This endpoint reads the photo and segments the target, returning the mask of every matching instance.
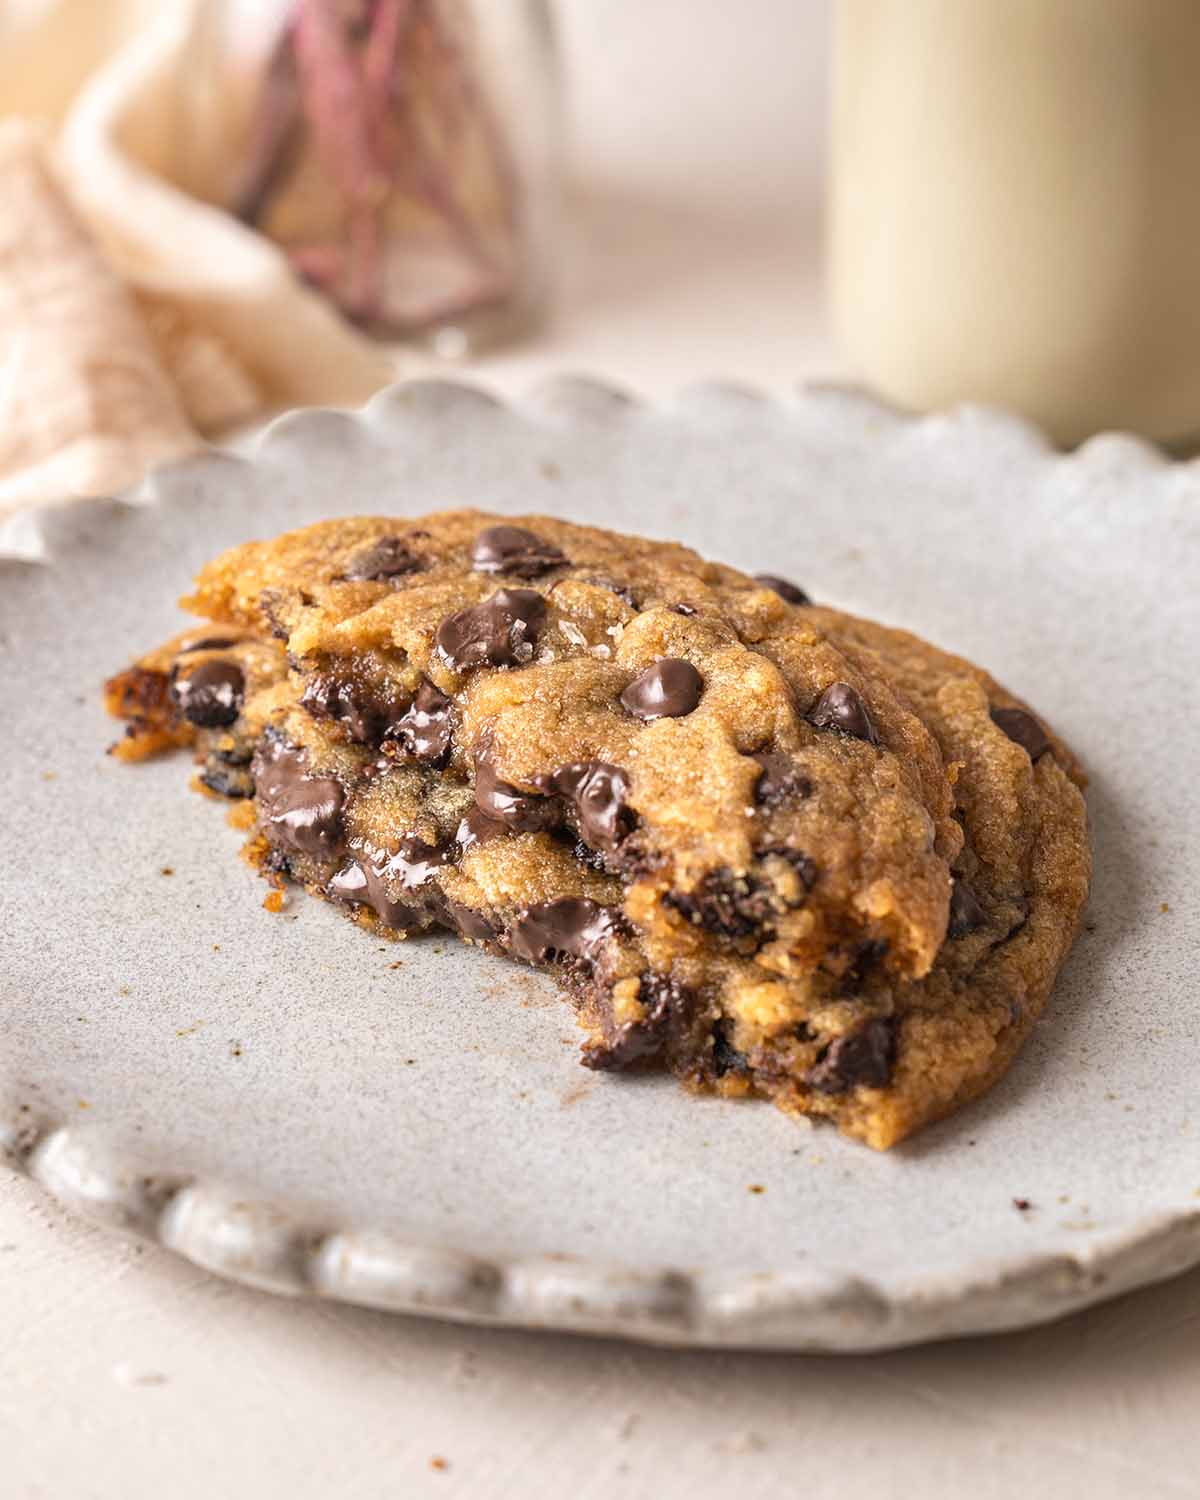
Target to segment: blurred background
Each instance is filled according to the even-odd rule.
[[[626,6],[578,0],[0,0],[0,508],[123,488],[153,463],[299,404],[356,404],[389,379],[456,366],[514,390],[557,370],[587,371],[652,395],[713,376],[778,390],[814,377],[864,384],[897,405],[924,411],[975,400],[1016,409],[1065,446],[1112,427],[1185,449],[1200,430],[1200,123],[1200,6],[1188,0],[648,0]]]
[[[649,0],[617,7],[580,0],[460,0],[442,13],[478,30],[478,86],[490,91],[490,125],[522,176],[520,211],[536,230],[514,253],[525,304],[512,319],[429,318],[426,329],[361,328],[312,304],[333,299],[265,245],[321,238],[322,199],[345,220],[347,157],[301,145],[250,225],[201,201],[235,209],[279,84],[271,43],[304,7],[291,0],[0,0],[0,114],[44,121],[36,138],[9,119],[0,130],[0,400],[0,508],[72,493],[109,493],[202,435],[217,438],[285,405],[355,403],[396,375],[459,370],[516,391],[557,370],[586,371],[652,395],[710,376],[778,389],[843,371],[829,337],[821,269],[832,15],[826,0],[757,0],[748,8],[711,0]],[[425,287],[438,273],[401,201],[384,234],[405,287]],[[96,315],[114,300],[113,278],[129,294],[150,346],[126,317]],[[421,53],[399,58],[397,77],[424,67]],[[48,203],[44,166],[64,201]],[[308,87],[306,122],[323,106]],[[156,389],[154,365],[165,366],[167,391]],[[468,199],[480,172],[466,165]]]

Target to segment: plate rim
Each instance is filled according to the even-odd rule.
[[[718,1273],[636,1268],[565,1256],[484,1256],[353,1226],[324,1225],[282,1203],[237,1196],[213,1178],[146,1174],[144,1168],[95,1146],[96,1122],[85,1132],[23,1104],[11,1117],[0,1114],[0,1162],[28,1176],[69,1211],[108,1229],[149,1240],[218,1275],[276,1294],[314,1296],[391,1311],[463,1322],[605,1335],[664,1345],[854,1353],[1028,1326],[1059,1317],[1200,1264],[1200,1204],[1157,1213],[1071,1250],[1028,1252],[979,1264],[969,1273],[926,1273],[891,1294],[860,1276],[811,1271]],[[649,408],[720,416],[764,408],[777,415],[800,402],[856,406],[867,421],[931,434],[947,427],[966,427],[1047,458],[1056,451],[1035,425],[1008,412],[969,403],[923,416],[904,413],[855,387],[809,382],[783,398],[721,381],[690,385],[666,401],[644,401],[606,381],[559,375],[538,384],[527,397],[507,399],[471,381],[423,378],[390,384],[359,409],[308,408],[283,413],[258,432],[247,450],[218,447],[151,471],[130,493],[110,501],[72,501],[24,510],[0,524],[0,575],[14,564],[54,564],[54,534],[70,536],[77,523],[161,503],[188,473],[224,462],[253,464],[309,439],[330,423],[380,429],[400,407],[410,421],[414,406],[442,416],[464,405],[585,425],[618,421]],[[1073,468],[1135,475],[1164,468],[1200,479],[1200,460],[1173,461],[1140,437],[1102,432],[1055,461]]]

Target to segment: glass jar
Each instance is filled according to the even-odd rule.
[[[931,410],[964,398],[1008,406],[1032,418],[1064,445],[1102,429],[1125,428],[1157,440],[1182,441],[1200,434],[1200,9],[1194,0],[839,0],[834,97],[830,251],[833,315],[842,345],[858,371],[882,393],[905,406]]]
[[[534,318],[546,293],[556,191],[557,69],[545,0],[198,0],[182,87],[172,175],[184,189],[225,208],[281,246],[295,270],[357,326],[380,339],[419,339],[451,357],[522,331]]]

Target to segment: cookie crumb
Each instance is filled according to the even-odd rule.
[[[764,1185],[755,1183],[749,1185],[748,1190],[751,1194],[760,1195],[765,1193],[766,1189]]]
[[[163,866],[160,870],[160,874],[165,877],[173,876],[175,872],[174,868],[170,866]]]
[[[262,903],[263,908],[272,913],[278,913],[282,911],[284,906],[284,896],[281,890],[272,890],[267,894]]]
[[[1160,904],[1160,909],[1162,913],[1168,913],[1170,909],[1169,904],[1165,901]]]
[[[1022,1197],[1013,1197],[1012,1204],[1015,1209],[1021,1213],[1025,1213],[1031,1210],[1033,1206],[1029,1199]]]
[[[430,1459],[429,1463],[432,1470],[440,1472],[447,1472],[450,1466],[448,1460],[441,1456],[435,1456]]]

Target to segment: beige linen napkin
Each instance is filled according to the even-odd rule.
[[[200,443],[133,300],[71,208],[54,177],[42,133],[15,118],[0,124],[0,419],[0,515],[19,506],[50,499],[111,493],[132,484],[150,465],[192,450]]]
[[[16,118],[0,126],[0,515],[17,505],[113,491],[133,483],[149,464],[197,445],[196,432],[222,432],[272,408],[321,403],[355,404],[395,376],[397,359],[349,327],[322,299],[299,282],[276,246],[183,188],[176,179],[184,167],[190,184],[215,177],[215,161],[195,161],[175,150],[179,90],[195,86],[197,33],[204,15],[196,0],[0,0],[0,116],[35,116],[61,128],[52,157],[44,137]]]

